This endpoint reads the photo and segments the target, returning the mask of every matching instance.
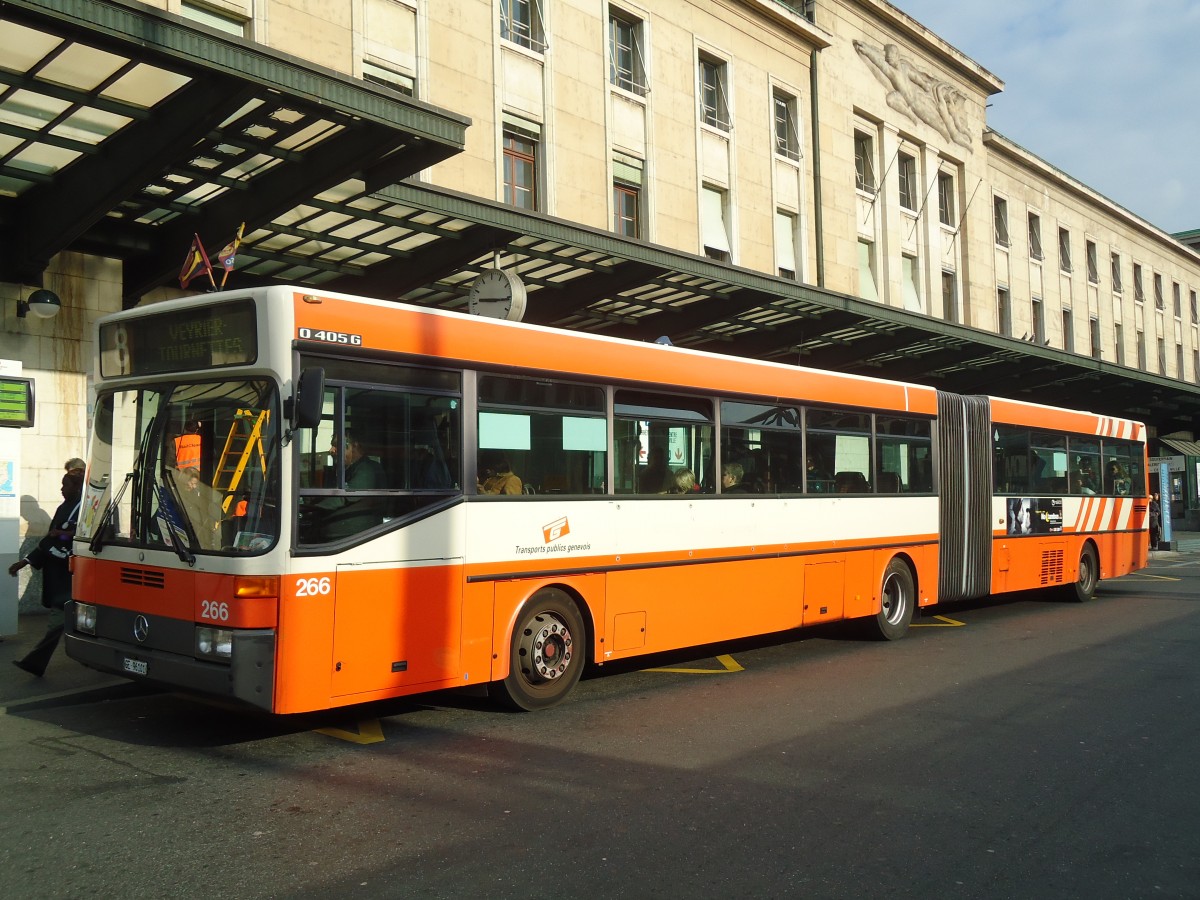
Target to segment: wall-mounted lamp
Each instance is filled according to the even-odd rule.
[[[50,290],[44,289],[38,289],[31,293],[27,300],[18,300],[17,315],[20,319],[26,317],[27,313],[31,312],[37,317],[45,319],[52,318],[57,315],[61,308],[61,302],[58,296]]]

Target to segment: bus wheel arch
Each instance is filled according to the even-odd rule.
[[[1098,550],[1094,541],[1089,539],[1084,541],[1080,551],[1076,580],[1073,584],[1066,586],[1066,593],[1069,599],[1073,599],[1077,602],[1088,602],[1094,598],[1100,579],[1100,567]]]
[[[910,560],[902,554],[891,558],[882,573],[880,587],[880,611],[865,620],[870,636],[880,640],[898,640],[907,633],[917,605],[916,571]]]
[[[508,676],[489,685],[489,693],[503,704],[515,710],[532,711],[549,707],[561,702],[578,682],[588,658],[589,624],[583,606],[575,593],[561,586],[543,586],[536,591],[520,606],[509,640],[510,660]]]

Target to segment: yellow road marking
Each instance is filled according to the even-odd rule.
[[[932,617],[942,621],[935,623],[912,623],[910,627],[958,627],[965,626],[966,623],[952,619],[948,617],[940,615],[936,615]]]
[[[724,667],[720,669],[680,668],[667,667],[647,669],[643,671],[670,673],[695,674],[724,674],[745,671],[730,655],[721,655],[715,658]]]
[[[1128,573],[1129,575],[1125,577],[1138,577],[1152,579],[1174,581],[1181,581],[1181,578],[1168,576],[1154,575],[1141,572]]]
[[[315,729],[315,732],[342,740],[358,744],[370,744],[384,741],[381,724],[378,719],[368,719],[359,723],[357,732],[336,728],[327,728]]]

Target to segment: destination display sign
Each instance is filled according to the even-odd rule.
[[[253,363],[257,357],[257,332],[254,302],[247,299],[156,314],[150,309],[146,315],[103,325],[100,331],[100,359],[102,376],[162,374]]]

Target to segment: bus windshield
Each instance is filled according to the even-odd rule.
[[[277,392],[273,383],[263,380],[229,381],[148,386],[102,394],[97,402],[85,498],[78,534],[98,550],[107,544],[169,549],[186,559],[198,554],[246,554],[266,551],[276,544],[279,533],[279,444]]]

